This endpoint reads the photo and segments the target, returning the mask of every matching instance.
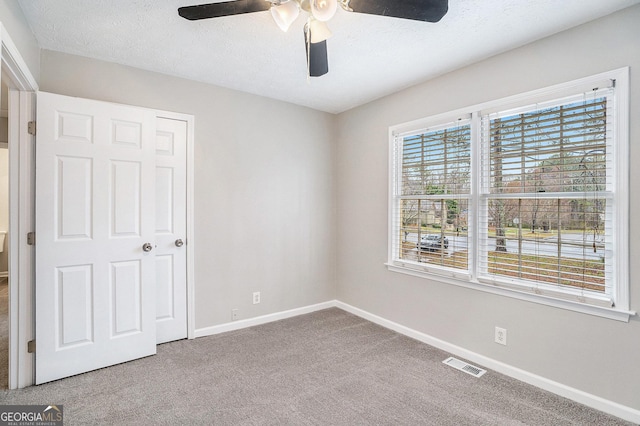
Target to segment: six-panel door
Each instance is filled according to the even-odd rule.
[[[186,149],[187,125],[186,121],[164,118],[158,118],[156,122],[156,164],[155,181],[156,195],[155,236],[156,247],[155,251],[156,271],[156,311],[157,343],[162,343],[187,337],[187,329],[186,260]]]
[[[156,350],[156,297],[155,286],[157,265],[154,251],[145,252],[142,248],[145,243],[154,244],[156,229],[155,182],[156,176],[155,113],[149,110],[39,92],[38,97],[38,130],[36,146],[36,383],[41,383],[153,354]]]

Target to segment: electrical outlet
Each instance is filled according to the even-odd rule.
[[[232,309],[232,321],[234,321],[238,320],[238,309]]]
[[[253,304],[259,304],[260,302],[260,292],[254,292],[253,295]]]
[[[507,344],[507,330],[503,328],[497,327],[495,327],[495,342],[506,346]]]

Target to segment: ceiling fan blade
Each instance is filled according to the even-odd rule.
[[[308,43],[309,32],[305,32],[305,50],[307,54],[309,77],[319,77],[328,73],[328,64],[327,45],[326,40],[316,43]]]
[[[326,40],[318,43],[311,43],[310,45],[309,72],[311,77],[319,77],[323,75],[328,73],[328,65],[327,44]]]
[[[407,19],[429,22],[437,22],[448,12],[448,0],[404,0],[400,1],[396,0],[351,0],[348,5],[354,12]]]
[[[179,15],[184,18],[190,20],[196,20],[220,17],[264,11],[269,10],[271,3],[264,0],[236,0],[223,2],[181,7],[178,10]]]

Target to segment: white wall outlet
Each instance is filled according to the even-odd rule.
[[[253,295],[253,304],[259,304],[260,302],[260,292],[254,292]]]
[[[495,327],[495,342],[506,346],[507,344],[507,330],[503,328],[497,327]]]
[[[238,320],[238,309],[232,309],[232,321],[234,321]]]

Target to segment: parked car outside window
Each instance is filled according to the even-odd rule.
[[[435,234],[430,234],[422,236],[421,240],[416,246],[419,250],[428,251],[437,251],[443,249],[447,249],[449,244],[448,238],[441,235]]]

